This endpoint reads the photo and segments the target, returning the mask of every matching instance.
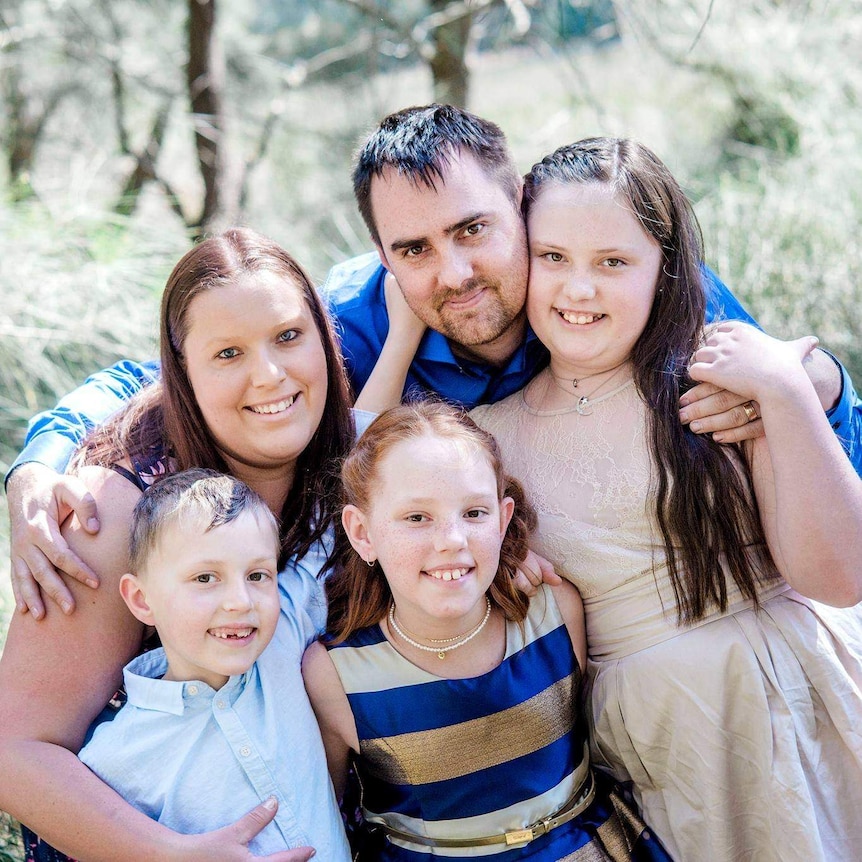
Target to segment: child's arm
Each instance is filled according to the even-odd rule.
[[[398,405],[401,400],[408,372],[425,330],[425,324],[417,318],[407,304],[394,277],[387,273],[384,284],[384,292],[389,321],[389,330],[382,349],[372,372],[356,401],[356,408],[376,413]]]
[[[331,778],[339,802],[343,798],[347,780],[350,751],[359,752],[359,744],[354,717],[336,669],[325,647],[318,641],[308,647],[302,659],[302,673],[309,699],[319,724]]]
[[[584,610],[581,596],[575,587],[568,581],[561,581],[558,585],[552,586],[553,594],[568,631],[577,660],[582,671],[586,669],[587,651]]]
[[[695,356],[691,377],[718,385],[750,399],[763,424],[766,436],[749,442],[746,451],[750,461],[757,500],[766,537],[776,565],[790,585],[806,596],[837,606],[850,606],[862,600],[862,570],[857,563],[862,556],[862,483],[836,439],[802,363],[817,343],[813,336],[790,342],[780,342],[753,328],[739,323],[725,323],[715,329]]]

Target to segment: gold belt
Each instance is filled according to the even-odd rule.
[[[548,833],[554,829],[572,820],[589,807],[595,797],[595,785],[592,770],[589,770],[583,782],[565,804],[553,814],[536,821],[528,827],[490,836],[474,838],[434,838],[403,831],[378,821],[371,821],[373,825],[381,828],[388,836],[419,845],[450,848],[461,848],[502,844],[510,846],[528,843]]]

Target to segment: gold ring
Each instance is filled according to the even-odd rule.
[[[747,418],[747,422],[751,422],[757,419],[758,415],[756,410],[752,401],[750,401],[743,404],[742,407],[745,413]]]

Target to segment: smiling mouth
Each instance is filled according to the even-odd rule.
[[[426,571],[425,573],[434,579],[447,581],[458,580],[472,570],[468,567],[459,567],[461,568],[441,569],[430,571]]]
[[[280,413],[290,408],[296,401],[298,395],[293,395],[290,398],[267,404],[261,405],[248,406],[247,409],[257,414],[271,415]]]
[[[607,315],[603,314],[583,313],[569,312],[559,310],[556,312],[568,323],[576,325],[587,325],[602,319]]]
[[[248,638],[257,630],[253,627],[247,627],[243,628],[218,628],[209,630],[209,634],[216,638],[224,640],[243,640]]]

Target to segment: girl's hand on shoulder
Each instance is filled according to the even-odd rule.
[[[552,563],[530,549],[520,565],[512,582],[516,589],[530,596],[536,595],[539,585],[545,583],[552,586],[562,584],[562,578],[556,573]]]
[[[706,337],[704,344],[694,355],[690,370],[691,379],[727,390],[746,402],[740,406],[750,420],[760,415],[758,404],[772,398],[792,397],[797,386],[810,384],[802,364],[819,343],[813,335],[790,341],[783,341],[774,338],[750,325],[739,322],[726,322],[713,327]],[[749,402],[757,402],[746,411]]]

